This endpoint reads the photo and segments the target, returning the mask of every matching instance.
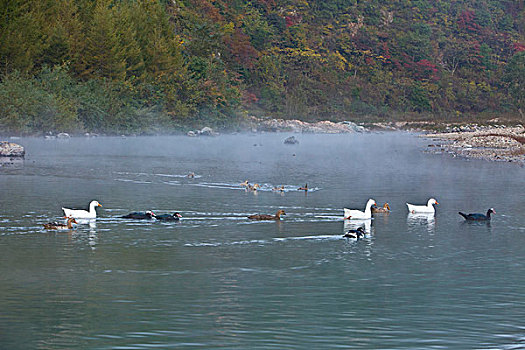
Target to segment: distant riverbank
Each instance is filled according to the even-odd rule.
[[[443,132],[423,135],[423,137],[434,140],[435,144],[428,144],[429,151],[433,153],[439,153],[446,152],[458,156],[495,161],[500,161],[525,163],[525,129],[522,125],[512,126],[506,126],[501,125],[494,127],[489,127],[461,128],[457,127],[451,129],[447,132]]]
[[[423,137],[431,139],[435,142],[428,145],[428,153],[449,153],[456,156],[498,161],[525,163],[525,129],[522,124],[514,123],[510,125],[498,124],[499,120],[495,119],[489,121],[485,124],[477,123],[451,123],[424,121],[363,122],[343,121],[335,122],[326,120],[314,122],[308,122],[295,119],[282,119],[260,118],[251,116],[245,118],[234,128],[213,128],[206,126],[199,129],[188,130],[187,128],[159,133],[122,134],[121,137],[159,134],[184,135],[191,137],[207,137],[238,132],[259,133],[274,133],[285,132],[313,134],[332,134],[378,132],[387,131],[403,131],[424,132]],[[116,136],[111,134],[85,133],[49,133],[33,136],[42,136],[47,139],[67,139],[73,136],[87,137],[110,136]],[[6,135],[2,138],[15,140],[19,137]]]

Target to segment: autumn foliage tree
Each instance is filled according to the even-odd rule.
[[[373,118],[388,119],[409,114],[429,118],[445,116],[460,119],[465,115],[490,115],[503,113],[520,116],[523,111],[523,53],[525,49],[525,7],[522,1],[471,0],[441,1],[420,0],[380,1],[334,0],[314,1],[292,0],[255,0],[250,2],[229,0],[7,0],[0,2],[0,125],[4,130],[31,132],[47,129],[94,130],[109,132],[156,131],[206,123],[222,126],[233,124],[244,113],[286,118],[319,119]]]

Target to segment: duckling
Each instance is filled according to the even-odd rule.
[[[239,186],[243,187],[248,188],[249,184],[248,180],[245,180],[245,181],[239,184]]]
[[[372,206],[371,209],[372,213],[388,213],[390,212],[390,208],[388,203],[385,203],[381,208],[376,206]]]
[[[284,185],[279,186],[281,187],[275,187],[271,190],[273,191],[277,191],[284,192]]]
[[[304,187],[299,187],[298,190],[301,190],[308,191],[308,186],[306,183]]]
[[[74,218],[70,217],[65,217],[68,218],[67,223],[67,224],[60,223],[56,222],[52,222],[44,224],[43,225],[45,229],[54,230],[60,230],[71,229],[73,228],[72,224],[75,223],[76,225],[77,221]]]
[[[342,236],[345,238],[351,238],[359,240],[360,238],[364,237],[365,233],[365,230],[362,228],[364,227],[358,227],[360,228],[350,230]]]
[[[276,215],[259,214],[248,216],[249,219],[254,220],[274,220],[279,221],[281,215],[286,215],[285,211],[281,209],[277,211]]]
[[[253,186],[249,184],[248,183],[247,190],[255,192],[255,190],[256,192],[259,187],[260,189],[260,185],[256,183],[256,184],[253,185]]]

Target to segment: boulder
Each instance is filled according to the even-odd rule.
[[[203,127],[198,133],[199,135],[206,136],[213,136],[217,134],[209,127]]]
[[[58,139],[69,139],[71,136],[67,133],[59,133],[57,136]]]
[[[24,147],[15,143],[13,143],[6,141],[1,141],[0,144],[0,156],[5,157],[23,157],[25,156],[25,152]]]
[[[284,144],[288,144],[290,145],[297,144],[300,142],[293,136],[291,136],[289,137],[284,140]]]

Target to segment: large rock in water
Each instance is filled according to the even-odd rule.
[[[300,142],[293,136],[291,136],[289,137],[284,140],[284,144],[288,144],[293,145],[293,144],[297,144]]]
[[[24,157],[25,153],[24,147],[15,143],[13,143],[6,141],[1,141],[0,144],[0,156],[3,157]]]

